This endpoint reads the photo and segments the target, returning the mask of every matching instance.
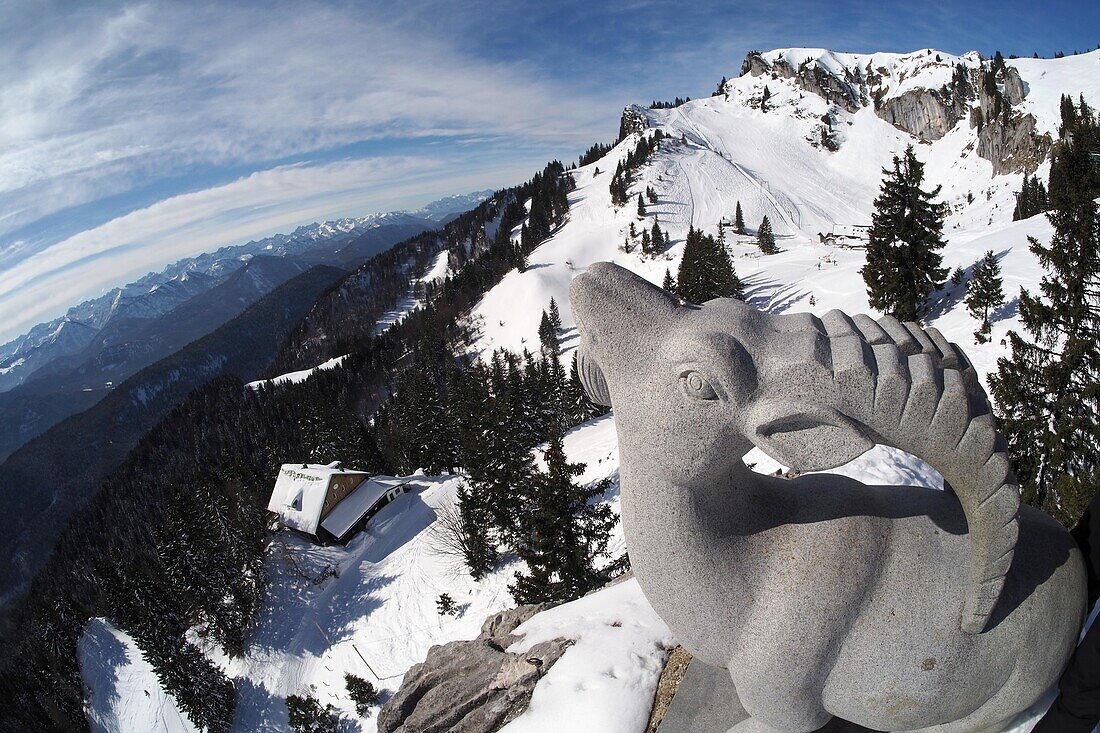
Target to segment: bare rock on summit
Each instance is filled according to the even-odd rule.
[[[378,723],[379,733],[492,733],[520,715],[527,707],[536,683],[560,657],[572,642],[566,639],[557,639],[537,644],[525,654],[512,654],[504,650],[519,639],[511,634],[520,624],[551,606],[545,604],[524,606],[500,612],[486,619],[480,635],[472,641],[458,641],[432,647],[423,663],[414,666],[406,674],[398,691],[381,710]]]

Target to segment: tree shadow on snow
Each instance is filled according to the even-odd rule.
[[[232,731],[288,730],[289,726],[288,717],[284,698],[277,697],[263,686],[248,678],[237,678],[235,682],[237,700]],[[300,693],[309,691],[303,689]]]
[[[963,269],[963,277],[960,285],[954,285],[950,279],[944,284],[944,289],[931,296],[925,322],[933,320],[952,311],[956,308],[964,305],[967,285],[973,276],[974,270],[982,262],[983,256]],[[994,254],[995,258],[999,263],[1008,253],[1009,249],[1004,249]],[[991,323],[1014,315],[1014,311],[1008,315],[995,317],[991,314]],[[1014,302],[1018,303],[1018,297],[1014,297],[1005,304],[1002,308],[1008,307]]]
[[[129,663],[129,656],[127,647],[111,630],[106,623],[98,619],[92,619],[87,626],[83,637],[80,641],[80,652],[81,672],[89,693],[88,698],[96,697],[114,708],[121,700],[121,694],[118,688],[119,681],[118,670]]]
[[[761,274],[745,277],[742,281],[745,288],[746,302],[759,310],[777,315],[786,312],[800,302],[808,299],[810,293],[800,290],[799,282],[781,285],[776,281],[763,278]]]

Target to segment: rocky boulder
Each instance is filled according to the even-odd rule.
[[[384,706],[379,714],[378,729],[381,733],[492,733],[520,715],[527,707],[536,683],[561,656],[572,642],[565,639],[556,639],[538,644],[522,655],[507,653],[506,648],[519,639],[511,633],[522,623],[550,606],[544,604],[523,606],[498,613],[485,620],[480,636],[471,641],[459,641],[432,647],[423,663],[414,666],[406,674],[399,689]]]

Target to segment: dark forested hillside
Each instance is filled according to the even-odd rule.
[[[342,459],[376,471],[384,461],[365,422],[370,412],[420,359],[426,342],[441,346],[430,358],[447,361],[465,349],[467,335],[458,321],[495,282],[524,259],[565,217],[570,179],[556,162],[523,186],[507,190],[448,224],[439,234],[421,235],[379,256],[335,285],[332,271],[313,270],[295,279],[177,357],[153,365],[157,379],[141,382],[145,369],[113,393],[165,406],[168,392],[183,398],[145,435],[79,508],[73,504],[69,523],[52,518],[59,535],[52,554],[32,580],[28,592],[10,606],[3,640],[8,651],[0,672],[0,720],[13,729],[85,729],[82,688],[75,647],[89,618],[104,615],[132,635],[166,687],[193,721],[208,730],[227,730],[235,700],[232,684],[184,636],[189,629],[237,655],[264,594],[266,534],[263,505],[279,465],[285,461]],[[229,373],[245,375],[229,342],[242,346],[263,335],[270,363],[276,348],[266,339],[276,329],[286,336],[298,322],[281,355],[287,364],[347,349],[348,357],[339,367],[319,373],[304,383],[251,391]],[[374,335],[371,317],[395,306],[432,258],[445,249],[458,269],[455,275],[423,293],[427,304],[381,335]],[[34,477],[34,469],[66,441],[62,431],[52,431],[11,457],[23,480],[41,488],[64,478],[58,467],[47,477]],[[97,437],[63,451],[64,465],[91,487],[85,460],[107,475],[104,464],[95,460],[120,423],[99,417]],[[277,297],[304,278],[312,277],[314,291],[281,301]],[[517,244],[510,236],[526,219],[535,224]],[[204,367],[212,380],[194,390]],[[26,540],[20,547],[38,549]]]
[[[194,388],[222,374],[235,374],[245,379],[258,377],[288,332],[307,310],[309,304],[343,272],[338,269],[320,265],[294,278],[209,335],[132,376],[91,409],[67,419],[12,454],[0,467],[0,548],[9,561],[0,574],[0,585],[7,600],[36,570],[72,512],[85,503],[96,485],[123,459],[139,438]]]

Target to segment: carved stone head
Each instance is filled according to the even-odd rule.
[[[662,453],[656,470],[668,471],[667,478],[678,484],[713,478],[756,445],[780,462],[807,470],[818,470],[842,464],[875,445],[863,428],[837,411],[826,335],[802,317],[769,316],[736,299],[716,299],[702,306],[686,304],[622,267],[598,262],[574,280],[570,299],[581,334],[579,368],[590,397],[613,407],[626,439],[648,445]]]

